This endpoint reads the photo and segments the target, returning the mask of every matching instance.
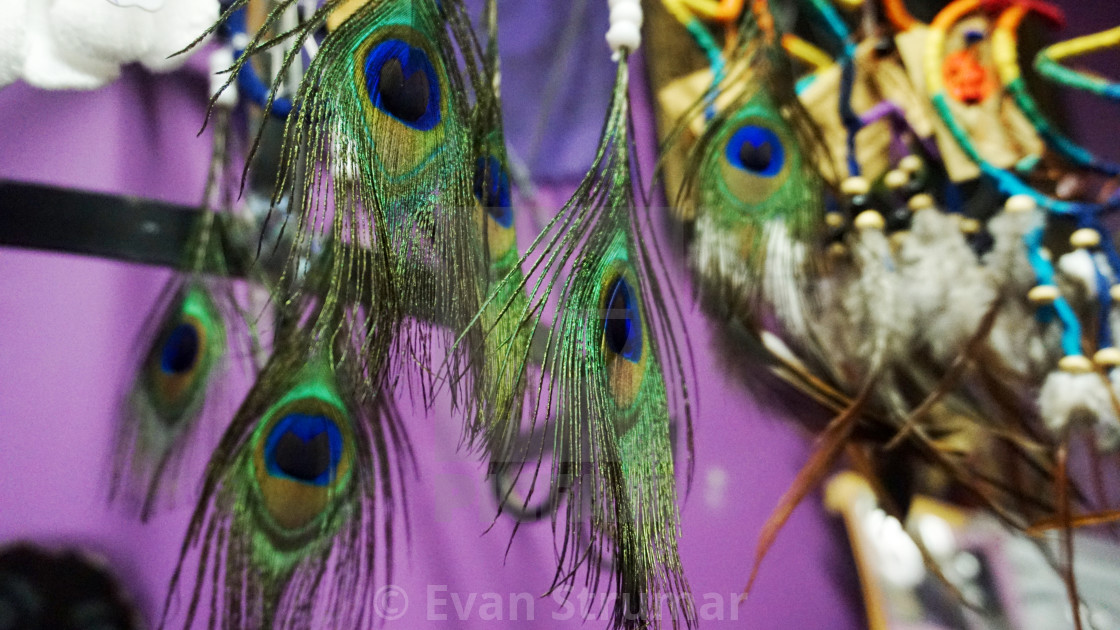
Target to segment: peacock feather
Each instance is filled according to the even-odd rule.
[[[432,366],[431,339],[462,329],[477,311],[486,290],[486,258],[476,216],[477,202],[473,194],[476,167],[471,98],[481,83],[481,51],[458,2],[379,0],[352,7],[338,0],[327,1],[297,27],[270,38],[266,32],[297,0],[279,2],[231,69],[235,73],[254,54],[279,42],[287,45],[281,77],[304,47],[338,10],[354,10],[343,20],[331,19],[332,30],[323,39],[300,84],[287,120],[279,174],[273,201],[278,208],[290,203],[294,233],[291,263],[279,281],[287,296],[299,296],[307,291],[301,265],[306,256],[322,249],[328,241],[339,250],[324,284],[326,310],[344,298],[369,306],[366,312],[383,322],[396,321],[393,340],[397,358],[424,366]],[[372,302],[368,285],[385,288]],[[279,78],[272,85],[274,95],[282,84]],[[230,12],[245,4],[234,2]]]
[[[807,347],[817,345],[809,328],[813,300],[805,289],[808,279],[820,273],[819,259],[811,253],[824,237],[824,181],[817,171],[813,152],[825,150],[815,128],[795,97],[789,63],[775,42],[760,25],[768,21],[747,10],[738,24],[736,43],[727,53],[725,76],[688,112],[668,139],[671,145],[687,143],[690,123],[708,101],[719,106],[704,122],[702,130],[688,151],[688,163],[675,198],[694,220],[690,247],[691,263],[706,304],[752,328],[761,323],[766,308],[778,312],[780,321]]]
[[[680,355],[668,332],[668,293],[663,291],[654,273],[655,255],[647,250],[630,178],[628,68],[622,59],[600,145],[589,174],[520,261],[494,288],[474,324],[485,321],[495,304],[524,331],[540,331],[539,367],[528,381],[533,395],[518,416],[532,435],[545,430],[546,420],[555,420],[550,477],[552,490],[567,493],[566,509],[553,521],[561,536],[559,565],[550,592],[570,593],[580,575],[594,592],[609,561],[608,586],[617,596],[610,627],[660,626],[662,606],[667,604],[673,624],[693,622],[695,612],[677,552],[678,521],[672,448],[670,441],[670,405],[661,361],[668,360],[677,383],[684,383]],[[515,375],[528,373],[529,345],[512,344],[501,359],[512,363]],[[514,475],[535,477],[542,464],[541,456],[514,463]],[[558,305],[553,326],[543,324],[543,308],[553,298]],[[683,386],[675,399],[684,409],[684,422],[691,422]],[[490,427],[505,425],[491,420]]]
[[[204,413],[211,395],[223,373],[227,351],[227,321],[236,321],[238,311],[226,279],[208,275],[228,270],[221,237],[224,217],[211,208],[227,162],[228,111],[220,111],[216,116],[211,170],[202,208],[189,239],[182,268],[173,274],[155,307],[137,353],[140,359],[123,404],[114,440],[110,500],[122,497],[136,506],[143,521],[149,518],[162,498],[171,499],[177,468]]]
[[[503,462],[516,427],[512,420],[520,416],[520,407],[526,384],[526,364],[532,334],[516,315],[525,308],[526,298],[521,279],[508,160],[501,118],[499,61],[497,43],[497,18],[495,2],[488,2],[484,19],[488,36],[484,60],[484,76],[490,80],[477,86],[478,96],[474,111],[475,155],[474,194],[488,268],[487,277],[487,298],[479,314],[479,335],[474,338],[475,347],[468,350],[474,382],[475,415],[466,425],[468,439],[472,444],[482,437],[492,462]]]
[[[323,331],[346,329],[335,317],[312,313],[303,325],[279,333],[274,351],[211,458],[199,505],[195,510],[172,583],[161,626],[166,627],[168,611],[190,557],[197,563],[184,625],[191,628],[197,614],[209,610],[208,628],[307,628],[318,613],[331,627],[366,627],[372,618],[370,607],[374,580],[391,576],[395,498],[401,482],[401,459],[410,454],[396,414],[378,389],[369,389],[371,367],[353,352],[348,334],[326,335]]]

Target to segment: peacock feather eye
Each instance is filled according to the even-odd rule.
[[[755,175],[768,178],[776,176],[781,172],[785,162],[785,150],[781,140],[776,133],[769,128],[753,124],[746,124],[732,134],[726,149],[727,160],[736,167]]]
[[[496,157],[492,155],[478,158],[475,170],[473,191],[476,198],[492,219],[505,229],[513,225],[513,216],[511,204],[510,184],[508,174]]]
[[[604,311],[603,338],[605,347],[611,352],[633,363],[639,363],[642,353],[642,325],[640,313],[636,303],[636,298],[628,282],[621,275],[614,279],[606,293],[607,299],[603,307]]]
[[[367,93],[374,106],[412,129],[426,131],[433,129],[441,120],[440,100],[441,96],[440,81],[431,61],[424,50],[400,39],[387,39],[373,47],[367,55],[364,68]]]
[[[297,411],[284,416],[273,428],[266,441],[265,450],[265,460],[269,474],[302,483],[318,486],[328,486],[335,476],[342,454],[342,439],[340,431],[332,419],[323,415],[303,413]]]
[[[162,329],[149,351],[145,369],[144,386],[147,396],[158,412],[158,417],[168,424],[175,424],[192,408],[200,402],[205,393],[208,376],[224,344],[224,335],[221,319],[208,295],[197,286],[185,290],[168,311]]]
[[[353,440],[350,417],[333,388],[312,378],[293,389],[266,412],[254,438],[253,463],[259,496],[266,513],[283,531],[292,532],[299,531],[326,516],[332,504],[331,498],[348,487],[350,469],[353,459]]]
[[[702,184],[707,206],[723,208],[723,212],[731,218],[745,211],[764,220],[773,209],[766,205],[780,191],[784,190],[791,171],[795,169],[795,155],[790,153],[792,143],[790,130],[782,118],[762,105],[752,103],[739,115],[731,118],[716,140],[703,170],[706,181]]]
[[[597,323],[598,342],[607,388],[616,407],[622,410],[632,409],[646,387],[651,358],[645,329],[641,294],[636,283],[634,271],[626,257],[616,258],[604,266],[599,285],[597,306],[600,310],[600,319]],[[623,429],[625,424],[636,420],[629,414],[622,414],[627,420],[622,424],[616,423],[616,428]]]
[[[171,331],[163,345],[161,353],[160,366],[163,372],[169,374],[181,374],[193,368],[199,359],[201,346],[200,342],[202,335],[195,321],[190,321],[179,324]]]

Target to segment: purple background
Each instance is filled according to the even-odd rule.
[[[50,543],[80,544],[104,554],[130,585],[149,619],[158,612],[192,506],[188,500],[144,526],[104,506],[104,482],[116,401],[132,362],[128,352],[168,275],[167,270],[81,257],[5,249],[0,250],[0,463],[0,543],[21,538]],[[696,477],[690,497],[683,501],[681,550],[687,576],[700,605],[708,593],[720,594],[724,614],[738,616],[720,627],[848,629],[864,625],[855,578],[839,523],[825,514],[816,494],[797,510],[771,550],[750,599],[736,608],[731,597],[745,585],[760,527],[808,454],[809,440],[774,394],[765,403],[747,390],[741,360],[727,354],[717,326],[686,301],[685,322],[697,361]],[[205,82],[194,62],[187,70],[160,78],[129,68],[119,82],[95,92],[43,92],[18,84],[0,91],[0,177],[196,204],[200,198],[210,138],[196,136],[204,106]],[[387,627],[416,627],[427,615],[429,585],[446,585],[443,628],[506,626],[478,620],[483,593],[497,593],[507,607],[512,593],[543,594],[555,568],[548,522],[523,527],[503,559],[511,525],[507,518],[483,536],[495,509],[481,468],[470,456],[456,452],[461,421],[439,405],[431,413],[405,413],[421,476],[408,486],[412,546],[399,552],[395,581],[410,598],[405,618]],[[556,207],[593,154],[612,74],[601,38],[601,0],[590,0],[588,33],[576,45],[576,57],[531,169],[550,183],[542,194]],[[560,20],[551,2],[511,2],[503,24],[508,132],[515,147],[525,156],[545,85],[541,79]],[[1114,14],[1106,21],[1086,2],[1075,7],[1089,18],[1073,20],[1068,33],[1084,33],[1116,24],[1119,3],[1100,2]],[[579,620],[552,621],[557,605],[547,598],[535,601],[535,621],[522,627],[579,627]],[[647,157],[653,149],[645,93],[635,86],[639,144]],[[1100,137],[1099,117],[1074,120],[1074,130],[1084,137]],[[464,603],[475,592],[470,622],[457,621],[452,592]],[[231,385],[223,402],[232,413],[243,390]],[[677,258],[673,278],[689,286]],[[1116,138],[1117,109],[1107,112]],[[1100,68],[1120,77],[1116,63]]]

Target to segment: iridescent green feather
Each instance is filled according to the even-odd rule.
[[[301,328],[283,331],[276,339],[279,344],[211,457],[201,499],[194,513],[171,586],[160,627],[167,627],[171,600],[177,595],[185,566],[195,568],[183,627],[189,627],[201,613],[209,628],[305,628],[324,623],[329,627],[366,627],[372,623],[371,601],[377,579],[391,579],[395,503],[402,481],[401,461],[410,453],[397,417],[380,392],[366,390],[369,369],[354,356],[344,335],[332,340],[315,332],[339,326],[324,326],[320,315],[312,313]]]
[[[814,293],[812,279],[821,277],[825,261],[815,253],[825,244],[824,206],[825,184],[815,165],[831,163],[819,131],[796,97],[789,60],[779,46],[777,35],[763,32],[753,11],[744,11],[734,47],[726,58],[727,74],[697,101],[670,137],[670,143],[683,142],[690,123],[713,101],[717,108],[688,152],[688,163],[675,201],[693,209],[694,222],[689,245],[690,263],[706,308],[720,317],[737,321],[755,336],[767,329],[785,339],[807,361],[827,365],[826,352],[812,320],[821,316],[820,297]]]
[[[560,562],[551,591],[570,594],[580,574],[593,592],[599,586],[605,559],[610,558],[609,588],[619,597],[610,627],[660,627],[662,606],[667,604],[671,625],[694,622],[693,603],[679,561],[677,538],[679,529],[672,450],[669,438],[669,406],[661,360],[669,360],[684,408],[684,422],[690,423],[679,354],[669,333],[665,303],[672,298],[661,291],[654,269],[654,257],[647,251],[632,190],[628,136],[628,70],[624,61],[620,67],[602,142],[590,172],[571,199],[536,240],[521,264],[526,273],[511,272],[486,307],[504,295],[513,295],[503,304],[528,331],[541,327],[543,306],[554,295],[559,303],[556,323],[546,334],[539,382],[530,383],[540,394],[523,410],[530,433],[543,432],[546,418],[556,418],[551,484],[566,494]],[[532,460],[522,463],[532,473],[542,462]],[[519,292],[528,287],[528,298],[522,305]]]
[[[227,268],[222,240],[223,216],[211,208],[227,165],[228,111],[220,111],[216,116],[211,173],[180,270],[174,273],[152,312],[135,353],[138,359],[134,377],[122,405],[114,442],[110,499],[124,498],[146,521],[160,503],[174,499],[179,467],[201,420],[211,405],[216,383],[223,376],[227,351],[226,326],[238,319],[236,304],[223,273]]]
[[[504,462],[508,458],[512,438],[518,427],[512,420],[519,418],[526,384],[525,366],[532,336],[531,331],[517,316],[526,306],[527,299],[523,288],[507,155],[501,117],[495,6],[491,2],[483,19],[487,24],[488,38],[481,80],[475,87],[478,96],[473,115],[476,163],[474,191],[479,208],[480,232],[488,262],[487,283],[487,300],[479,315],[479,334],[472,337],[475,345],[468,349],[474,389],[475,414],[466,424],[466,439],[474,445],[481,438],[492,463]]]
[[[306,294],[301,268],[303,259],[329,242],[340,250],[326,283],[325,310],[344,299],[367,305],[381,328],[392,327],[397,358],[431,367],[430,339],[462,330],[478,309],[486,290],[486,265],[472,191],[475,167],[470,98],[480,75],[480,54],[459,2],[378,0],[364,4],[323,40],[298,89],[287,125],[274,203],[279,206],[291,199],[295,232],[291,263],[280,282],[286,296]],[[342,2],[329,0],[294,30],[270,38],[264,34],[296,0],[286,0],[278,4],[232,69],[235,73],[251,55],[280,42],[287,47],[279,77]],[[383,287],[374,298],[372,286]]]
[[[823,231],[823,184],[810,156],[822,147],[819,136],[794,94],[788,59],[759,32],[749,11],[740,26],[739,43],[726,64],[730,69],[723,81],[713,87],[721,107],[705,125],[703,133],[689,152],[689,164],[679,192],[678,203],[696,207],[695,239],[692,245],[692,262],[708,302],[724,306],[749,321],[755,318],[759,300],[794,299],[787,294],[796,286],[792,281],[810,272],[816,261],[808,259],[805,247],[816,244]],[[708,97],[699,100],[692,113],[699,113]]]

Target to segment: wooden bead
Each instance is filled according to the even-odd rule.
[[[867,180],[861,177],[856,176],[845,179],[841,184],[841,192],[845,195],[849,196],[864,195],[870,191],[870,186]]]
[[[846,222],[846,218],[843,213],[835,212],[827,212],[824,217],[826,226],[833,228],[839,228],[844,226]]]
[[[1093,356],[1093,362],[1100,366],[1111,367],[1120,365],[1120,349],[1113,347],[1099,349]]]
[[[900,160],[898,164],[898,168],[907,173],[912,174],[916,173],[922,169],[923,164],[920,157],[913,155],[907,155]]]
[[[1048,305],[1053,303],[1060,295],[1058,287],[1051,285],[1039,285],[1032,288],[1028,293],[1028,300],[1034,304],[1039,305]]]
[[[971,235],[979,233],[981,229],[981,224],[977,219],[969,217],[964,217],[960,220],[959,227],[960,231],[965,234]]]
[[[909,174],[902,170],[896,169],[888,172],[884,177],[884,183],[889,189],[894,190],[900,189],[909,182]]]
[[[1070,238],[1070,243],[1073,248],[1096,248],[1100,243],[1101,236],[1097,230],[1090,228],[1082,228],[1073,232]]]
[[[1094,371],[1094,366],[1092,361],[1083,355],[1067,355],[1060,360],[1058,365],[1061,370],[1065,372],[1074,374],[1089,373]]]
[[[932,196],[926,193],[922,193],[916,195],[909,200],[908,207],[915,212],[933,207],[935,202]]]
[[[870,229],[881,230],[885,227],[885,221],[883,217],[878,211],[872,210],[866,210],[858,215],[854,221],[855,227],[860,230],[866,230]]]
[[[1004,209],[1009,212],[1029,212],[1037,208],[1037,204],[1032,196],[1024,194],[1010,196],[1005,203]]]

